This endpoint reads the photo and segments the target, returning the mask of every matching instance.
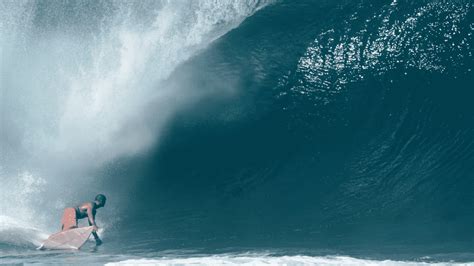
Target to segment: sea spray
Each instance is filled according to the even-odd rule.
[[[0,8],[1,24],[0,28],[1,68],[1,133],[0,138],[1,150],[0,161],[3,199],[0,203],[2,214],[23,221],[30,221],[32,217],[47,216],[50,222],[58,219],[61,207],[88,198],[92,193],[90,187],[98,182],[94,170],[121,157],[133,155],[145,151],[159,140],[161,131],[172,114],[193,97],[199,97],[199,93],[186,93],[190,88],[175,91],[163,85],[163,81],[181,64],[268,3],[264,1],[159,1],[139,2],[115,1],[2,1]],[[13,195],[24,196],[18,186],[25,176],[41,176],[42,192],[35,192],[35,200],[28,204],[21,200],[15,201],[7,200]],[[142,116],[145,108],[151,105],[156,106],[156,116]],[[48,230],[56,229],[56,224],[50,223]],[[40,185],[34,182],[30,185]]]

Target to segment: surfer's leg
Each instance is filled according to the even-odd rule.
[[[64,213],[61,221],[62,225],[62,231],[68,230],[73,228],[77,228],[77,223],[76,210],[73,208],[66,208],[64,211]]]

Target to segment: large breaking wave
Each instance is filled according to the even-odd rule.
[[[177,67],[265,5],[266,1],[156,1],[138,2],[116,1],[2,1],[0,5],[1,27],[1,138],[0,175],[2,180],[0,208],[3,216],[14,217],[22,222],[37,223],[44,221],[42,228],[53,230],[57,228],[45,225],[59,219],[59,210],[84,196],[91,197],[99,189],[95,170],[116,159],[135,155],[145,151],[157,143],[165,123],[175,111],[205,94],[188,87],[172,88],[163,83]]]
[[[239,251],[257,248],[292,248],[292,254],[305,255],[302,248],[319,249],[323,253],[367,256],[384,253],[396,259],[413,259],[427,253],[468,252],[472,241],[474,216],[472,210],[474,148],[473,115],[471,106],[473,77],[472,70],[473,4],[469,1],[396,1],[276,1],[271,5],[263,1],[233,2],[202,1],[124,2],[2,2],[2,96],[1,177],[12,189],[1,189],[6,198],[21,195],[28,199],[43,198],[54,205],[41,216],[57,217],[59,209],[82,197],[102,191],[112,196],[100,222],[111,223],[110,243],[127,238],[128,252],[136,254],[171,248],[197,248],[205,253]],[[19,206],[31,215],[31,207],[44,206],[42,201],[10,205],[2,198],[1,207],[9,215]],[[17,188],[22,182],[32,187],[27,193]]]
[[[303,1],[292,3],[282,1],[262,10],[179,70],[199,68],[201,74],[187,77],[187,81],[213,89],[237,87],[239,93],[223,98],[208,97],[176,116],[165,142],[139,167],[132,167],[129,173],[139,173],[144,179],[136,189],[141,194],[133,199],[143,203],[134,206],[137,216],[154,222],[146,224],[165,240],[151,237],[151,243],[165,246],[179,243],[200,246],[200,241],[207,239],[206,245],[281,246],[386,249],[391,245],[408,245],[414,253],[428,245],[434,250],[463,250],[469,246],[473,216],[470,211],[473,202],[469,196],[473,187],[471,166],[474,159],[472,122],[474,118],[470,106],[472,74],[472,3],[463,1],[451,2],[442,1],[322,2]],[[230,82],[227,87],[213,80],[214,75],[224,77]]]

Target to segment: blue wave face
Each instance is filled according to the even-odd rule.
[[[211,92],[210,96],[182,111],[175,117],[163,143],[137,171],[141,177],[137,188],[137,215],[150,222],[146,224],[165,238],[194,245],[290,246],[322,247],[361,246],[377,249],[376,242],[388,245],[427,245],[436,248],[447,242],[458,248],[466,248],[472,234],[471,193],[473,187],[471,170],[474,159],[471,100],[472,68],[472,4],[462,1],[449,3],[440,1],[328,2],[303,1],[296,3],[283,1],[271,5],[248,19],[238,28],[227,34],[206,51],[178,69],[169,82]]]

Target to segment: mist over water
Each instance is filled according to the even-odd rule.
[[[0,209],[3,215],[23,222],[38,225],[42,218],[49,223],[58,220],[58,210],[78,200],[89,200],[97,191],[88,187],[98,183],[93,171],[117,158],[131,156],[143,152],[159,142],[162,129],[171,115],[188,102],[197,100],[201,96],[191,88],[168,88],[163,83],[176,67],[198,53],[216,39],[237,26],[247,17],[266,5],[265,1],[78,1],[1,1],[0,6],[1,28],[1,97],[0,174],[2,181]],[[41,228],[53,231],[53,225]],[[151,108],[154,114],[145,115]]]

